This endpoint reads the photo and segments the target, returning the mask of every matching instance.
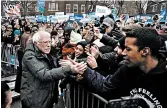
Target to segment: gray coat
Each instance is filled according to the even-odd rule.
[[[39,49],[31,43],[31,44],[28,45],[25,51],[22,62],[22,72],[21,91],[21,99],[22,103],[27,107],[25,108],[48,108],[53,105],[53,103],[57,97],[58,95],[58,80],[59,80],[66,77],[71,74],[70,69],[70,67],[63,68],[61,67],[57,68],[57,63],[55,62],[56,60],[51,56],[45,56],[41,53]]]

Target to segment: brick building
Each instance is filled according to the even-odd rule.
[[[161,1],[156,2],[158,1],[151,3],[152,4],[148,6],[147,11],[148,14],[158,14],[163,10],[161,9],[166,8],[167,11],[167,1],[165,0],[159,0]],[[150,2],[150,1],[149,0],[149,2]]]
[[[91,7],[91,1],[74,1],[52,0],[51,1],[45,0],[45,10],[43,14],[44,15],[55,15],[55,12],[64,12],[64,14],[69,13],[76,13],[80,14],[87,13],[89,8]],[[38,12],[37,6],[37,0],[36,1],[22,0],[24,1],[17,0],[13,1],[7,0],[7,2],[16,2],[20,1],[21,6],[21,15],[24,16],[32,16],[42,14]],[[133,16],[137,14],[138,12],[137,7],[136,9],[135,1],[124,1],[124,3],[121,10],[121,13],[126,14],[130,14],[128,15]],[[162,7],[166,7],[167,9],[167,1],[163,0],[159,1],[161,2],[154,2],[150,5],[148,7],[146,12],[150,14],[159,14],[162,9]],[[1,1],[1,16],[4,16],[4,12],[3,5],[6,1]],[[99,2],[99,0],[96,5],[104,5],[104,1]],[[118,9],[119,7],[118,3],[117,2],[115,5]],[[95,10],[95,8],[91,8],[93,9],[94,12]],[[150,0],[149,2],[151,2]]]

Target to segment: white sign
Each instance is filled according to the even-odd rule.
[[[64,14],[64,12],[55,12],[55,16],[63,16]]]
[[[36,20],[35,16],[26,16],[26,20],[29,22],[36,22]]]
[[[73,16],[74,16],[74,13],[66,13],[66,15]]]
[[[104,15],[105,16],[111,14],[111,9],[110,9],[106,7],[97,5],[96,7],[95,16],[99,16],[100,17]]]
[[[147,20],[153,18],[150,16],[141,16],[141,19],[146,19]]]
[[[56,16],[59,22],[67,21],[69,19],[69,15],[65,15],[61,16]]]
[[[12,5],[14,4],[10,4],[8,5],[7,4],[3,5],[3,7],[5,12],[5,16],[8,17],[13,17],[17,16],[21,17],[20,8],[21,8],[20,4],[16,4]]]

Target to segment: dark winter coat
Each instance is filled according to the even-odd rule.
[[[167,106],[166,100],[167,94],[167,87],[165,83],[167,82],[167,69],[165,68],[167,64],[167,61],[159,61],[158,65],[155,68],[151,69],[148,73],[144,73],[142,70],[137,67],[130,67],[126,65],[122,66],[121,68],[117,70],[113,76],[111,75],[107,75],[109,76],[105,77],[94,71],[90,69],[86,69],[88,70],[84,73],[84,81],[87,81],[90,87],[94,87],[97,92],[98,93],[100,93],[109,94],[104,96],[108,96],[109,99],[118,98],[122,96],[127,96],[131,95],[133,97],[137,96],[141,98],[146,100],[148,102],[152,102],[148,104],[150,105],[155,105],[157,107],[163,106],[163,108],[166,108]],[[153,106],[152,107],[149,108],[153,108]]]
[[[36,46],[31,43],[30,43],[25,50],[25,51],[22,62],[22,72],[21,91],[21,100],[24,107],[25,108],[50,108],[56,100],[58,95],[58,80],[66,77],[70,75],[68,74],[71,74],[70,69],[70,67],[62,68],[63,67],[58,68],[57,65],[56,59],[49,55],[45,55],[41,53],[41,52]]]
[[[18,52],[19,57],[18,55],[19,66],[17,70],[17,73],[15,85],[15,91],[19,93],[20,93],[21,80],[22,72],[22,60],[24,53],[22,49],[20,48],[19,47],[17,54]]]
[[[99,41],[106,45],[113,47],[113,48],[117,45],[118,41],[114,39],[114,38],[107,35],[103,35],[102,39]]]

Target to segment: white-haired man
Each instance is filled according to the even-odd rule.
[[[81,70],[85,68],[86,70],[86,64],[84,63],[79,63],[83,65],[77,70],[76,69],[77,64],[64,67],[60,67],[58,68],[57,64],[57,60],[54,58],[49,54],[51,49],[51,37],[49,33],[45,31],[40,31],[36,33],[35,33],[32,39],[33,39],[33,43],[30,43],[25,50],[22,63],[22,69],[21,98],[23,108],[53,108],[53,103],[56,102],[58,95],[58,80],[68,76],[69,75],[73,72],[76,72]]]

